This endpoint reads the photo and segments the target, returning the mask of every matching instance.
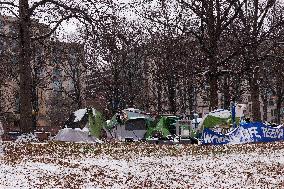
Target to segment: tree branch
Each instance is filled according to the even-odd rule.
[[[75,17],[75,16],[71,14],[72,15],[69,15],[65,17],[64,17],[57,21],[56,25],[51,29],[49,33],[39,36],[31,38],[33,40],[38,40],[46,38],[51,36],[61,24],[62,22],[69,19],[73,17]]]

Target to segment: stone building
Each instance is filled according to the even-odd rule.
[[[32,60],[33,92],[33,110],[34,126],[35,130],[42,130],[55,132],[64,125],[64,121],[68,118],[69,114],[75,110],[83,106],[84,92],[85,84],[84,80],[85,68],[84,46],[77,43],[59,41],[56,37],[50,37],[45,39],[32,42]],[[18,130],[19,114],[19,77],[17,64],[18,60],[17,26],[17,18],[5,16],[0,16],[0,32],[16,38],[0,38],[0,58],[1,66],[0,87],[1,85],[0,96],[1,100],[0,107],[0,115],[6,131],[14,131]],[[32,21],[32,34],[36,36],[47,32],[51,30],[47,25],[40,23],[36,20]]]

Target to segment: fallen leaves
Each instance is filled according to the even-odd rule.
[[[218,146],[176,145],[158,145],[143,143],[123,143],[91,144],[75,143],[52,142],[48,143],[3,143],[5,154],[1,160],[0,171],[0,188],[103,188],[205,188],[257,188],[261,187],[272,188],[279,188],[283,187],[284,177],[284,142]]]

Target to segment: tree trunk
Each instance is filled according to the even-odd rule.
[[[161,93],[162,89],[162,85],[161,87],[162,83],[161,82],[157,82],[157,109],[158,113],[161,113],[162,109],[162,95]]]
[[[168,97],[170,108],[170,112],[173,114],[177,113],[176,112],[176,104],[175,97],[176,99],[174,80],[173,82],[174,78],[168,78]]]
[[[267,117],[268,107],[268,100],[266,95],[262,95],[263,107],[263,120],[264,122],[267,121]]]
[[[277,123],[280,124],[281,118],[281,108],[282,100],[282,96],[278,95],[278,97],[276,103],[276,114],[277,112],[276,119]]]
[[[210,111],[214,110],[218,108],[218,71],[217,58],[216,58],[218,46],[213,31],[211,31],[210,34],[211,35],[210,40],[210,52],[208,57],[209,63],[208,61],[209,71],[209,75],[208,73],[209,81],[209,85],[210,89],[209,93],[210,107],[209,106]],[[210,26],[213,27],[213,26],[214,25]]]
[[[230,108],[230,101],[233,99],[230,99],[230,92],[229,94],[230,88],[228,82],[228,77],[226,74],[224,77],[224,86],[223,91],[224,99],[224,103],[223,101],[224,105],[223,108],[227,110],[231,109]]]
[[[77,105],[77,109],[81,109],[82,107],[82,101],[81,96],[81,92],[78,92],[78,94],[76,94],[76,102],[75,102]]]
[[[31,40],[30,31],[31,22],[29,14],[29,9],[28,0],[19,0],[19,14],[20,18],[19,23],[19,34],[20,56],[19,62],[20,74],[20,128],[23,133],[29,133],[33,131],[32,112],[32,76],[31,63],[30,44]]]
[[[257,83],[257,79],[255,77],[251,79],[250,84],[250,89],[252,104],[252,118],[254,122],[261,122],[261,114],[260,109],[259,92],[259,87]]]
[[[209,78],[210,92],[209,96],[210,100],[210,111],[211,111],[218,108],[218,89],[217,76],[213,73],[212,73]]]

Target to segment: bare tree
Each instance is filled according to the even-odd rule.
[[[99,12],[99,8],[96,7],[96,1],[89,0],[87,1],[76,1],[67,2],[59,0],[42,0],[34,2],[27,0],[19,0],[17,4],[13,1],[7,0],[0,2],[1,10],[4,10],[10,14],[14,15],[18,21],[18,35],[12,36],[8,36],[1,33],[0,36],[11,38],[18,39],[19,43],[19,65],[20,87],[20,125],[22,132],[29,132],[33,131],[32,122],[32,94],[33,88],[31,58],[31,45],[34,41],[50,37],[61,24],[63,22],[72,18],[75,18],[80,20],[84,19],[94,23],[93,19],[97,19],[90,14],[95,14]],[[44,21],[50,24],[53,27],[47,32],[42,34],[34,33],[31,30],[32,23],[34,18],[44,16]],[[87,10],[86,6],[91,8]]]
[[[210,91],[209,95],[211,109],[218,108],[218,80],[220,76],[223,72],[222,70],[222,66],[236,55],[240,49],[227,54],[222,58],[222,53],[221,42],[223,33],[227,30],[229,25],[237,18],[240,11],[243,5],[246,0],[242,1],[241,3],[236,6],[237,0],[230,1],[224,0],[219,0],[215,1],[211,0],[204,2],[206,1],[195,0],[191,1],[179,0],[179,1],[183,6],[187,7],[186,11],[191,11],[195,14],[188,19],[192,21],[186,21],[183,26],[185,30],[194,36],[198,41],[200,45],[201,49],[205,56],[204,58],[207,62],[206,74],[208,78],[208,83],[210,87]],[[192,23],[189,25],[186,23]],[[193,16],[195,15],[197,19]]]
[[[252,113],[254,121],[261,121],[260,104],[260,83],[261,77],[260,73],[262,72],[261,61],[263,61],[263,57],[269,52],[276,42],[272,40],[269,42],[271,34],[278,28],[283,25],[283,20],[275,19],[269,20],[272,16],[272,12],[276,5],[276,1],[270,0],[265,2],[261,2],[257,0],[250,0],[245,3],[244,8],[240,12],[239,16],[242,29],[242,39],[245,44],[245,52],[243,53],[245,65],[245,69],[250,88],[252,100]]]

